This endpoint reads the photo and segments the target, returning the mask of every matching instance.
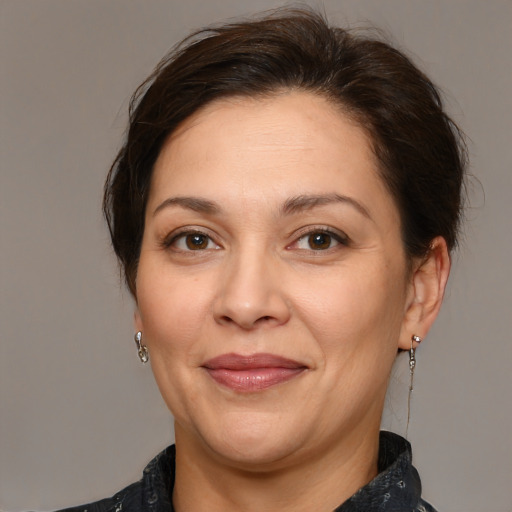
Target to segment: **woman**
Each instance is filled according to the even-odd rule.
[[[407,441],[391,433],[378,433],[390,370],[398,351],[409,350],[412,379],[415,349],[433,323],[441,305],[460,217],[464,156],[460,133],[443,111],[437,89],[406,57],[386,44],[330,27],[320,16],[307,11],[287,10],[253,21],[203,31],[186,40],[139,89],[133,101],[128,135],[107,179],[104,207],[115,250],[136,303],[135,338],[142,363],[149,359],[161,393],[175,419],[176,444],[160,454],[147,467],[141,480],[110,498],[79,510],[238,511],[434,511],[421,497],[421,486]]]

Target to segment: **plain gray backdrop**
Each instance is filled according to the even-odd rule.
[[[1,0],[1,231],[0,482],[1,510],[49,510],[108,496],[138,478],[146,462],[173,439],[172,420],[154,384],[149,366],[139,365],[132,337],[132,301],[121,285],[100,212],[103,180],[124,134],[129,96],[169,48],[191,30],[218,21],[283,4],[273,0]],[[413,445],[414,461],[422,476],[425,497],[443,512],[503,512],[512,511],[511,304],[512,72],[512,2],[508,0],[327,0],[322,4],[333,23],[355,26],[373,23],[387,31],[444,90],[449,111],[470,137],[471,172],[479,179],[469,182],[471,202],[462,246],[454,257],[454,266],[442,315],[417,353],[418,363],[409,436]],[[405,424],[407,360],[402,357],[397,361],[383,425],[403,434]]]

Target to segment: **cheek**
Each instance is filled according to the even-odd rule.
[[[203,355],[200,340],[204,338],[205,321],[209,307],[209,298],[206,292],[208,287],[198,279],[186,277],[181,273],[170,273],[161,265],[156,272],[151,272],[151,265],[146,265],[141,259],[137,289],[137,298],[145,342],[149,350],[151,367],[162,397],[178,422],[187,423],[191,415],[188,411],[191,406],[200,399],[200,391],[194,383],[193,375],[198,363]]]
[[[204,325],[206,316],[210,308],[210,299],[208,292],[212,287],[197,277],[188,277],[183,273],[166,273],[160,269],[156,273],[144,268],[142,260],[137,285],[137,299],[145,336],[151,352],[182,354],[193,349],[193,345]]]
[[[348,266],[330,274],[321,286],[314,286],[309,276],[302,281],[295,293],[298,314],[308,326],[322,350],[326,365],[336,360],[333,356],[337,356],[345,361],[351,358],[367,357],[367,351],[395,351],[404,309],[403,277],[401,273],[384,271],[382,265],[366,265]],[[317,290],[316,294],[310,291]]]

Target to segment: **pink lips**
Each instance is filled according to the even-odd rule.
[[[226,354],[213,358],[202,365],[213,379],[220,384],[237,391],[246,392],[253,392],[266,389],[270,387],[288,381],[308,368],[299,362],[266,353],[261,353],[249,356],[244,356],[236,354]]]

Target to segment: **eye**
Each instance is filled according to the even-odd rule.
[[[347,239],[336,233],[324,230],[314,230],[300,237],[295,243],[295,248],[303,250],[324,251],[335,247],[342,244],[347,245]]]
[[[212,249],[219,249],[220,247],[206,234],[199,232],[183,232],[175,236],[174,236],[168,245],[175,249],[183,251],[200,251]]]
[[[330,248],[333,241],[332,237],[326,233],[314,233],[307,236],[307,242],[310,249],[317,250],[324,250]]]

